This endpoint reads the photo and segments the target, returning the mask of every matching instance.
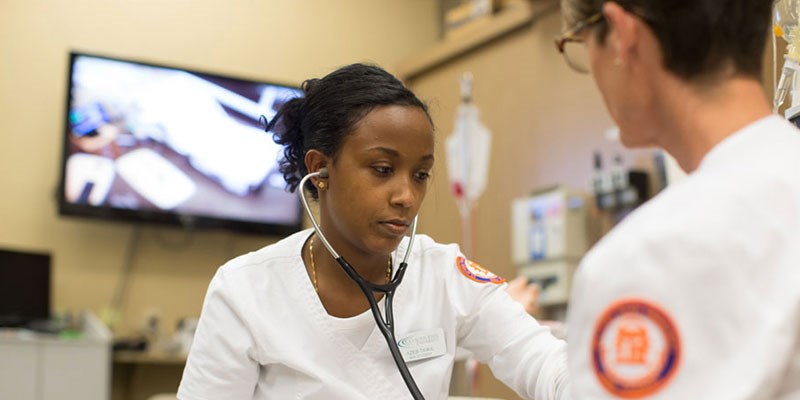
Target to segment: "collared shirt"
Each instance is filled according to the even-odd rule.
[[[576,272],[568,313],[568,356],[575,398],[724,399],[800,399],[800,131],[781,118],[772,115],[751,124],[723,140],[706,155],[697,170],[628,216],[587,254]]]

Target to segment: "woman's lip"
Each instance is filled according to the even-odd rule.
[[[398,234],[404,234],[408,228],[408,224],[396,221],[385,221],[380,224],[384,225],[384,226],[393,233]]]

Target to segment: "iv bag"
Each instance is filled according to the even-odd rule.
[[[787,43],[787,55],[796,61],[800,61],[800,28],[798,24],[800,21],[800,0],[780,0],[775,3],[774,10],[775,34],[785,39]]]

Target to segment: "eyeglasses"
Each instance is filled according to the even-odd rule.
[[[587,49],[584,44],[585,39],[579,35],[585,29],[603,20],[603,13],[597,13],[579,22],[555,39],[555,44],[557,49],[563,56],[568,65],[577,72],[582,73],[589,73],[589,62]]]

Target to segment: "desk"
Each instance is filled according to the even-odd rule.
[[[115,351],[113,354],[113,360],[115,364],[155,364],[178,365],[179,364],[182,368],[186,361],[186,356],[181,354],[161,352],[120,351]]]
[[[155,394],[164,393],[176,393],[179,385],[186,360],[186,356],[181,354],[158,352],[116,351],[113,355],[113,371],[112,400],[146,400]]]

